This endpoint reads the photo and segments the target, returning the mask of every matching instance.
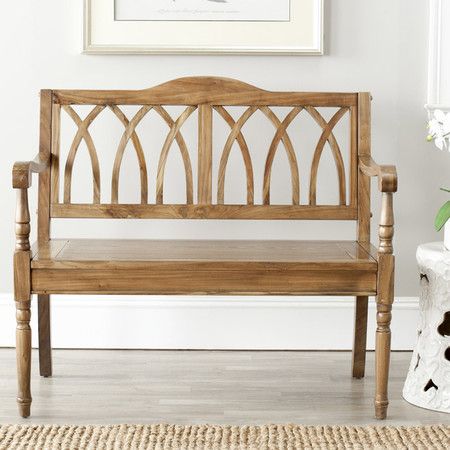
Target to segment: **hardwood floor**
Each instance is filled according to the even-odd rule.
[[[392,354],[389,419],[384,422],[373,420],[374,366],[374,354],[369,352],[365,380],[351,379],[351,354],[347,352],[154,351],[54,350],[54,377],[40,378],[38,372],[38,354],[33,350],[32,392],[33,398],[31,419],[19,419],[15,398],[16,394],[15,351],[11,349],[0,349],[0,423],[110,424],[117,423],[147,423],[164,422],[183,424],[213,423],[232,424],[294,423],[303,424],[381,424],[402,425],[450,423],[450,416],[421,409],[407,403],[400,397],[411,354],[406,352]]]

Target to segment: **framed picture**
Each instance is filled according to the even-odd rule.
[[[323,0],[85,0],[84,53],[180,53],[215,54],[219,53],[264,54],[323,54]]]

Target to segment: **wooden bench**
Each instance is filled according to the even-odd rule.
[[[370,93],[329,93],[269,92],[235,80],[210,77],[190,77],[176,80],[142,91],[58,90],[41,90],[41,109],[39,155],[32,161],[15,163],[13,170],[13,187],[17,190],[16,241],[14,260],[14,278],[17,328],[18,403],[21,416],[29,417],[31,404],[30,381],[31,353],[30,298],[33,293],[38,295],[40,375],[52,375],[50,335],[50,294],[130,294],[313,295],[356,296],[356,311],[353,362],[353,377],[364,377],[368,296],[377,296],[375,415],[380,419],[386,418],[391,335],[390,328],[394,281],[393,230],[393,195],[398,185],[394,166],[378,166],[370,157]],[[357,239],[350,241],[261,241],[103,240],[51,239],[50,223],[53,218],[225,219],[272,220],[290,219],[356,221]],[[99,159],[89,127],[102,112],[109,110],[124,127],[113,165],[110,197],[101,196]],[[142,144],[136,127],[149,112],[160,117],[169,129],[155,171],[148,170]],[[308,116],[319,130],[308,178],[299,168],[298,155],[287,129],[299,114]],[[185,170],[186,200],[181,205],[165,202],[165,167],[169,152],[175,141],[181,153]],[[90,203],[72,202],[72,169],[81,141],[86,143],[92,165],[93,197]],[[274,129],[273,140],[264,152],[265,164],[261,174],[253,169],[251,153],[242,127],[256,111],[262,119],[261,127]],[[119,177],[122,160],[127,144],[135,152],[140,170],[140,203],[119,203]],[[241,153],[246,179],[246,200],[240,205],[225,202],[225,173],[232,148]],[[331,152],[337,172],[336,201],[332,204],[320,204],[317,195],[318,168],[325,148]],[[287,155],[291,191],[285,204],[274,204],[271,200],[272,168],[277,151]],[[370,177],[377,177],[382,199],[378,249],[370,245]],[[37,243],[30,247],[30,219],[27,192],[31,186],[32,173],[39,173]],[[190,154],[181,129],[191,114],[198,124],[197,171],[192,169]],[[65,163],[61,158],[60,126],[62,112],[75,123],[75,135]],[[230,131],[215,168],[213,162],[213,125],[221,121]],[[333,129],[344,116],[348,122],[348,170]],[[149,172],[157,178],[154,201],[149,200]],[[123,112],[127,105],[139,105],[140,109],[131,119]],[[76,111],[77,105],[90,105],[90,111],[83,120]],[[185,108],[176,120],[169,113],[172,104]],[[309,188],[302,203],[300,193],[300,180],[306,180]],[[246,107],[237,121],[230,112],[233,107]],[[64,169],[63,198],[59,195],[60,165]],[[334,112],[328,121],[320,111],[323,107]],[[280,108],[287,109],[284,118],[278,118]],[[261,190],[255,190],[255,180],[261,180]],[[258,203],[254,196],[258,191],[263,193]]]

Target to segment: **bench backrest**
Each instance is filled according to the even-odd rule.
[[[132,91],[70,90],[45,90],[41,92],[41,128],[40,149],[41,157],[46,158],[51,154],[51,170],[40,176],[39,219],[39,239],[47,239],[49,235],[50,218],[157,218],[204,219],[289,219],[358,220],[358,240],[368,241],[370,216],[368,179],[358,171],[358,155],[370,154],[370,95],[366,93],[331,93],[269,92],[236,80],[211,77],[190,77],[175,80],[149,89]],[[122,125],[123,132],[117,146],[111,177],[111,195],[106,200],[101,190],[99,157],[89,128],[100,114],[108,108]],[[168,133],[161,150],[157,167],[149,171],[137,127],[144,117],[149,113],[158,115],[168,126]],[[256,174],[243,128],[247,121],[258,111],[268,120],[264,125],[273,128],[273,138],[268,148],[261,149],[265,154],[264,170]],[[289,134],[289,127],[296,118],[303,114],[309,115],[318,127],[319,132],[310,167],[300,167],[298,153]],[[92,203],[72,203],[72,173],[78,149],[83,140],[89,153],[93,180]],[[184,164],[186,195],[184,204],[166,204],[164,196],[164,186],[171,181],[165,177],[165,168],[169,153],[174,146],[178,146]],[[139,166],[140,186],[140,204],[119,203],[119,182],[122,161],[126,148],[134,148]],[[246,182],[246,204],[228,204],[225,197],[225,181],[232,182],[230,174],[225,179],[231,148],[239,148],[245,170]],[[334,204],[317,204],[317,185],[319,165],[325,148],[331,150],[337,174],[336,200]],[[285,152],[288,162],[291,191],[289,204],[274,204],[271,200],[271,178],[274,160],[277,152]],[[190,116],[198,118],[197,168],[192,167],[189,150],[183,135],[183,125]],[[66,114],[75,123],[75,133],[65,160],[60,160],[60,131],[62,114]],[[230,130],[216,167],[213,167],[214,127],[216,121],[224,121]],[[348,123],[348,167],[345,166],[341,146],[332,130],[345,116]],[[301,203],[300,178],[309,177],[309,191]],[[152,175],[156,178],[156,194],[153,201],[149,202],[149,180]],[[91,105],[90,112],[82,120],[74,105]],[[168,111],[169,105],[181,105],[185,109],[174,119]],[[130,118],[124,112],[124,105],[139,105],[140,109]],[[255,196],[256,179],[262,187],[262,201],[256,204]],[[234,118],[229,110],[234,106],[245,107],[240,118]],[[321,108],[333,108],[333,113],[328,120],[321,112]],[[281,119],[277,114],[278,107],[286,107],[287,112]],[[60,181],[63,186],[60,196]]]

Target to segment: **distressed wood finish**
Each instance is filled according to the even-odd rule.
[[[220,159],[218,179],[217,198],[217,203],[223,205],[224,203],[225,175],[228,161],[231,150],[234,143],[237,140],[245,166],[247,182],[247,204],[251,205],[254,204],[254,179],[252,162],[247,143],[241,131],[243,126],[251,116],[257,111],[257,107],[249,107],[239,120],[235,121],[225,108],[221,106],[216,106],[215,109],[231,128],[230,134],[226,142]]]
[[[55,103],[52,108],[52,125],[51,148],[51,170],[50,175],[51,179],[50,200],[50,204],[59,203],[60,175],[60,138],[61,128],[61,106]]]
[[[231,79],[203,78],[176,80],[165,85],[140,92],[141,108],[130,120],[118,105],[128,103],[118,92],[116,100],[106,104],[101,101],[105,93],[98,91],[98,97],[90,113],[82,121],[72,105],[62,100],[61,91],[54,92],[55,113],[61,108],[69,114],[77,128],[65,165],[63,210],[56,194],[52,199],[52,214],[72,208],[71,193],[73,166],[80,143],[85,140],[91,160],[93,179],[93,204],[102,206],[93,210],[96,218],[105,210],[104,217],[115,217],[108,212],[113,210],[100,201],[100,171],[97,153],[89,128],[106,106],[112,111],[125,128],[116,151],[111,181],[111,205],[121,205],[119,198],[119,180],[122,161],[127,145],[131,139],[138,160],[140,179],[140,205],[148,205],[147,217],[159,217],[152,212],[161,210],[149,202],[148,190],[149,176],[143,147],[137,133],[136,128],[145,116],[152,111],[161,117],[170,128],[160,153],[156,175],[156,206],[164,205],[164,183],[167,158],[175,141],[183,159],[186,182],[186,205],[199,205],[204,208],[200,218],[216,218],[214,207],[219,205],[227,206],[225,199],[225,178],[230,154],[235,143],[239,145],[246,173],[247,207],[255,206],[255,175],[249,147],[243,133],[243,127],[259,110],[274,128],[274,135],[267,149],[262,177],[262,206],[281,206],[272,203],[270,197],[273,164],[281,145],[286,153],[290,170],[291,192],[291,205],[299,208],[298,218],[309,218],[305,206],[310,206],[312,218],[316,218],[314,209],[317,205],[317,178],[320,162],[327,143],[330,148],[337,171],[337,203],[329,206],[340,206],[344,212],[336,218],[351,218],[347,208],[356,209],[356,156],[355,137],[357,133],[357,122],[351,119],[351,162],[349,171],[351,195],[347,203],[346,181],[347,177],[340,146],[333,132],[334,128],[348,112],[357,107],[357,94],[328,94],[284,93],[268,92]],[[293,128],[293,122],[302,113],[310,116],[321,130],[310,169],[309,200],[306,205],[300,204],[300,178],[302,169],[299,165],[295,148],[289,134],[288,127]],[[182,135],[182,126],[197,109],[198,111],[198,142],[197,199],[193,198],[193,176],[189,151]],[[212,183],[213,175],[213,151],[214,117],[226,122],[231,129],[221,154],[217,175],[217,204],[213,204],[214,193]],[[275,219],[278,214],[270,214],[271,209],[257,209],[247,208],[245,218]],[[173,98],[179,99],[179,106],[186,106],[184,111],[175,121],[163,106],[173,104]],[[247,108],[236,121],[226,107],[244,104]],[[318,110],[322,106],[335,107],[336,111],[328,122]],[[291,107],[283,119],[279,118],[272,107],[281,105]],[[220,208],[220,219],[235,218],[234,208],[229,209]],[[181,91],[190,96],[182,100],[179,96]],[[202,97],[196,88],[202,82]],[[295,218],[290,209],[286,209],[286,215]],[[172,205],[161,216],[169,216]],[[56,184],[59,175],[52,175]],[[197,213],[186,218],[197,218]],[[285,102],[289,94],[291,103]],[[59,120],[55,114],[55,121],[59,126]],[[192,98],[198,98],[198,102],[193,103]],[[262,98],[267,99],[267,103],[261,103]],[[90,209],[85,209],[83,214],[88,214]],[[266,210],[269,216],[262,217]]]
[[[174,205],[166,204],[162,205],[110,204],[72,204],[68,205],[62,204],[52,204],[51,209],[52,218],[106,218],[129,219],[141,218],[164,219],[220,219],[241,220],[245,219],[260,220],[292,220],[296,219],[313,220],[354,220],[358,217],[356,208],[336,206],[319,206],[267,205]]]
[[[189,77],[141,91],[41,91],[40,155],[32,161],[15,163],[13,170],[13,187],[17,189],[16,248],[14,259],[15,295],[17,310],[17,350],[20,414],[28,417],[31,402],[30,383],[31,346],[30,313],[30,294],[38,294],[40,374],[49,377],[52,372],[50,329],[50,294],[185,294],[258,295],[352,295],[356,297],[355,329],[352,373],[355,378],[363,378],[365,370],[368,295],[377,295],[376,378],[375,410],[377,418],[385,419],[388,403],[387,386],[389,367],[391,310],[393,298],[394,263],[393,248],[393,194],[397,188],[397,178],[394,166],[379,166],[370,157],[370,93],[325,93],[269,92],[236,80],[210,77]],[[240,241],[65,240],[50,239],[50,220],[61,218],[287,220],[354,220],[359,224],[356,241]],[[110,182],[111,198],[102,200],[99,157],[89,128],[106,107],[110,110],[122,127],[122,134],[116,146]],[[72,203],[73,166],[82,140],[86,144],[92,167],[93,186],[92,203]],[[186,201],[181,204],[165,203],[164,192],[168,155],[175,145],[179,148],[185,171]],[[148,166],[138,126],[149,114],[158,116],[169,127],[155,166]],[[139,204],[121,204],[119,182],[124,154],[130,146],[136,155],[140,184]],[[257,116],[274,134],[264,150],[264,168],[261,174],[256,172],[244,126]],[[297,118],[305,115],[311,118],[311,125],[319,129],[318,141],[314,143],[309,175],[302,164],[301,148],[295,148],[293,136]],[[233,147],[240,151],[245,172],[246,204],[227,204],[225,184],[235,181],[227,169]],[[271,199],[271,182],[275,159],[280,151],[286,151],[290,185],[289,204],[276,204]],[[326,152],[331,152],[337,174],[336,199],[330,204],[320,204],[317,194],[320,164]],[[29,236],[28,190],[33,172],[39,173],[38,243],[30,251]],[[382,199],[378,249],[370,245],[370,177],[377,177]],[[76,131],[65,162],[60,160],[61,109],[75,123]],[[214,166],[215,123],[225,122],[230,131]],[[197,119],[197,149],[188,148],[183,133],[191,116]],[[338,140],[337,125],[348,119],[349,126],[348,150]],[[83,120],[77,112],[77,105],[90,105],[90,111]],[[132,117],[128,117],[121,105],[134,105],[139,108]],[[152,176],[155,181],[155,202],[150,204],[149,185]],[[166,106],[182,106],[181,115],[173,118]],[[231,106],[245,107],[236,120],[229,110]],[[255,186],[261,186],[262,204],[255,204]],[[300,189],[301,182],[310,188],[303,205]],[[190,152],[196,152],[197,170],[194,177]],[[63,171],[63,198],[59,199],[60,167]],[[322,107],[334,108],[330,115],[321,115]],[[282,119],[275,107],[285,107]],[[344,151],[350,156],[344,160]]]
[[[117,150],[113,168],[111,195],[111,203],[116,204],[118,203],[119,191],[119,178],[121,165],[125,149],[130,139],[131,139],[138,159],[141,185],[141,203],[144,204],[148,203],[148,180],[147,167],[144,153],[138,136],[135,130],[139,123],[152,108],[148,106],[143,106],[130,121],[119,107],[115,105],[110,105],[111,112],[112,111],[125,127],[122,137]]]
[[[38,295],[38,312],[39,344],[39,363],[40,375],[44,377],[50,377],[52,374],[52,364],[51,341],[51,332],[50,328],[51,324],[50,299],[50,295]]]
[[[376,417],[380,419],[385,419],[387,414],[388,400],[388,380],[390,357],[391,336],[390,325],[392,316],[391,311],[394,298],[394,261],[392,240],[394,232],[394,222],[392,198],[393,196],[392,192],[382,192],[382,203],[381,216],[379,228],[379,247],[377,293],[377,321],[376,344],[376,395],[375,399]],[[396,180],[390,187],[395,190],[396,188]],[[381,171],[378,178],[383,179],[383,172]]]
[[[368,296],[357,296],[355,300],[354,336],[352,358],[352,376],[358,379],[363,378],[365,374],[366,350],[367,330],[368,308]]]
[[[76,112],[71,107],[66,105],[63,108],[76,124],[78,128],[76,135],[72,143],[66,163],[64,174],[64,203],[71,203],[71,197],[72,175],[74,161],[81,141],[84,140],[88,150],[91,162],[93,178],[93,203],[100,203],[100,169],[97,152],[92,138],[88,130],[89,127],[95,119],[103,110],[105,106],[96,106],[83,121]]]
[[[50,182],[49,162],[51,153],[52,133],[52,118],[53,92],[50,90],[41,90],[41,97],[40,120],[39,149],[39,159],[45,163],[45,167],[38,167],[32,168],[31,172],[35,172],[39,173],[38,213],[38,242],[44,242],[50,238],[50,191],[51,187]]]
[[[321,156],[326,142],[328,141],[332,150],[338,174],[339,184],[339,204],[344,205],[346,204],[346,184],[344,163],[340,149],[336,139],[333,133],[333,129],[339,121],[348,110],[347,108],[340,108],[334,115],[328,123],[314,107],[307,107],[307,110],[317,123],[322,127],[323,131],[316,147],[312,163],[310,183],[310,205],[316,205],[317,177],[318,169]]]
[[[212,119],[212,106],[203,104],[199,106],[198,131],[198,205],[208,205],[212,203]]]
[[[370,187],[370,175],[362,171],[362,167],[358,165],[359,169],[358,176],[358,222],[357,237],[359,242],[370,242],[370,221],[371,217],[370,204],[370,198],[371,192]],[[369,93],[360,93],[358,96],[358,157],[365,156],[370,156],[371,152],[371,98]]]
[[[54,91],[55,102],[64,105],[76,104],[103,105],[119,104],[124,105],[148,104],[185,105],[194,105],[205,104],[212,105],[247,106],[251,104],[262,106],[268,105],[279,106],[311,105],[332,107],[351,106],[357,105],[357,93],[330,93],[270,92],[240,81],[228,78],[208,77],[185,77],[187,78],[176,79],[152,88],[137,91],[127,90],[58,90]]]
[[[250,295],[279,294],[294,295],[305,294],[314,295],[319,293],[333,295],[355,293],[375,295],[376,289],[376,276],[377,264],[374,258],[353,241],[201,241],[165,240],[161,241],[141,240],[71,240],[60,243],[55,240],[52,248],[42,250],[33,260],[32,291],[36,293],[71,293],[88,292],[92,293],[111,292],[117,293],[188,294],[235,294]],[[330,271],[335,274],[332,280],[329,276]]]
[[[260,109],[272,123],[275,126],[276,134],[267,155],[264,173],[263,188],[263,203],[266,205],[270,204],[270,183],[273,160],[279,143],[279,138],[283,141],[290,167],[291,173],[292,195],[292,205],[298,205],[300,194],[298,165],[293,145],[286,131],[288,126],[301,110],[301,108],[294,108],[282,123],[269,107],[265,106]]]
[[[30,231],[30,217],[28,203],[27,188],[17,189],[17,198],[15,226],[16,242],[14,257],[14,296],[16,307],[16,346],[17,360],[18,390],[17,401],[19,408],[19,412],[22,417],[28,417],[30,414],[31,396],[30,383],[31,361],[31,330],[30,326],[31,312],[30,260],[31,256],[29,237]]]
[[[183,160],[185,170],[186,182],[186,204],[193,204],[193,193],[192,170],[189,154],[184,140],[180,132],[180,130],[183,124],[196,109],[196,107],[186,107],[186,109],[174,123],[169,114],[162,107],[156,107],[155,109],[166,122],[170,128],[170,132],[167,136],[162,149],[158,165],[158,169],[156,185],[156,204],[163,204],[163,195],[164,175],[165,167],[169,151],[175,139],[177,141]]]

